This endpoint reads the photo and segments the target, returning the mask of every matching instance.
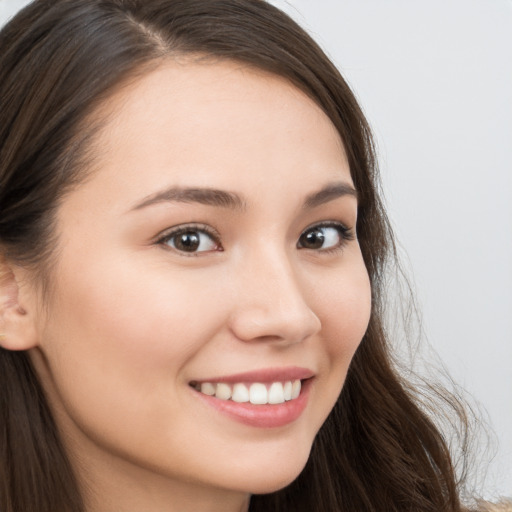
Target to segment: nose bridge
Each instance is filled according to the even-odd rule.
[[[238,270],[240,291],[232,324],[236,336],[247,341],[259,339],[274,340],[291,343],[299,342],[312,335],[320,329],[320,321],[307,301],[298,278],[297,269],[284,247],[271,244],[264,244],[244,257]]]

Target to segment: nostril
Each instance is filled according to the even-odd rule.
[[[234,335],[242,341],[254,341],[272,343],[285,343],[292,344],[301,342],[319,332],[321,325],[319,318],[304,302],[295,308],[283,308],[268,306],[257,308],[256,307],[240,309],[233,314],[230,320],[230,327]]]

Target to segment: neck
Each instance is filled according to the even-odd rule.
[[[86,512],[247,512],[249,508],[250,495],[246,492],[232,490],[205,484],[190,477],[188,479],[163,472],[151,467],[144,467],[120,455],[116,455],[112,451],[103,449],[82,432],[59,406],[53,403],[53,410],[61,431],[64,444],[78,481],[81,493],[84,499]]]
[[[184,482],[168,477],[156,474],[149,470],[135,468],[131,471],[124,468],[120,471],[116,471],[111,466],[106,472],[98,471],[97,465],[94,469],[94,475],[89,475],[83,480],[85,492],[86,512],[138,512],[142,511],[147,512],[248,512],[250,495],[244,493],[240,493],[203,485],[192,482]]]
[[[158,512],[247,512],[249,508],[250,494],[208,485],[194,480],[175,477],[158,471],[153,468],[143,467],[135,463],[99,449],[94,443],[84,441],[77,443],[68,436],[65,442],[78,479],[85,502],[86,512]]]

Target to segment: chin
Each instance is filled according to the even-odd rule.
[[[277,461],[274,458],[266,464],[253,465],[252,468],[243,470],[237,471],[238,476],[236,484],[237,490],[243,491],[252,494],[269,494],[280,490],[286,487],[290,484],[297,478],[304,468],[309,458],[309,450],[306,454],[302,455],[295,452],[288,457],[285,455]]]
[[[288,486],[298,477],[302,470],[301,471],[295,472],[291,475],[283,475],[278,478],[273,479],[268,477],[260,482],[258,482],[258,485],[253,485],[248,491],[251,495],[266,494],[270,494],[278,491]]]

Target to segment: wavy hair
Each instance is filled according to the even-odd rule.
[[[93,150],[95,109],[127,81],[172,56],[238,61],[286,78],[318,104],[332,121],[343,141],[359,200],[357,231],[372,290],[372,309],[369,327],[352,361],[342,393],[315,440],[307,466],[291,485],[273,494],[252,496],[250,512],[414,511],[419,512],[460,512],[458,484],[447,443],[425,409],[417,389],[401,376],[394,362],[383,321],[387,265],[396,258],[392,234],[380,197],[375,153],[369,126],[347,83],[317,44],[285,14],[263,0],[37,0],[22,11],[0,32],[0,251],[6,260],[32,268],[46,289],[51,289],[51,266],[56,208],[67,190],[85,180]],[[84,503],[73,467],[65,451],[42,388],[26,353],[0,349],[0,511],[84,512]],[[464,413],[455,397],[441,390],[437,396],[464,420]]]

